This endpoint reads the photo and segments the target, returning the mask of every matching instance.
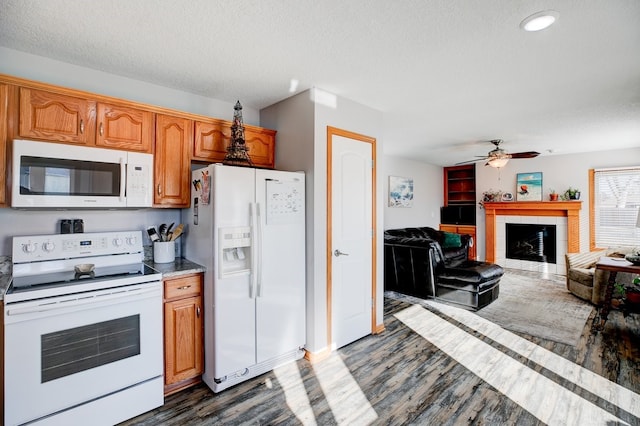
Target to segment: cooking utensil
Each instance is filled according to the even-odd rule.
[[[171,223],[168,227],[166,233],[166,240],[164,241],[171,241],[172,233],[171,229],[172,230],[174,223]]]
[[[159,229],[158,229],[161,241],[167,241],[166,238],[167,225],[163,223],[163,224],[160,225]]]
[[[175,241],[176,240],[181,236],[183,232],[184,226],[183,224],[179,224],[173,232],[171,237],[171,241]]]
[[[152,242],[160,241],[161,240],[156,230],[153,226],[151,226],[147,228],[147,232]]]

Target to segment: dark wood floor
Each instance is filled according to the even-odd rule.
[[[385,333],[366,337],[333,353],[329,359],[312,365],[305,360],[300,360],[285,371],[270,372],[215,395],[203,384],[168,397],[164,406],[126,422],[122,425],[208,425],[385,424],[455,425],[462,424],[489,425],[540,425],[541,421],[420,336],[392,315],[407,307],[408,303],[385,299]],[[593,311],[577,347],[520,334],[526,339],[554,353],[634,392],[640,393],[640,316],[634,314],[624,317],[621,312],[612,312],[603,332],[592,330]],[[536,364],[509,353],[514,358],[619,418],[625,424],[640,424],[639,418]],[[507,353],[508,349],[468,328],[466,332]],[[332,386],[331,381],[337,388],[329,396],[325,393]],[[288,381],[300,379],[297,388]],[[306,412],[299,407],[309,404]]]

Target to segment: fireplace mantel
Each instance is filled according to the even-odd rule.
[[[485,234],[486,238],[485,247],[485,256],[487,262],[495,262],[496,256],[496,216],[502,215],[519,216],[554,216],[567,217],[567,252],[572,253],[579,252],[580,248],[579,213],[582,207],[582,201],[549,201],[545,202],[529,201],[523,202],[486,202],[482,204],[485,210]]]

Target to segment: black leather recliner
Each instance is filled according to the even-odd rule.
[[[504,272],[499,265],[467,259],[467,255],[471,237],[466,235],[451,234],[428,227],[387,230],[384,234],[385,278],[385,289],[422,298],[434,298],[456,304],[472,310],[480,309],[497,299],[499,292],[499,282]]]

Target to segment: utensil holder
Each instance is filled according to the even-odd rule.
[[[167,242],[154,242],[154,246],[153,255],[155,263],[167,263],[175,261],[175,241],[169,241]]]

